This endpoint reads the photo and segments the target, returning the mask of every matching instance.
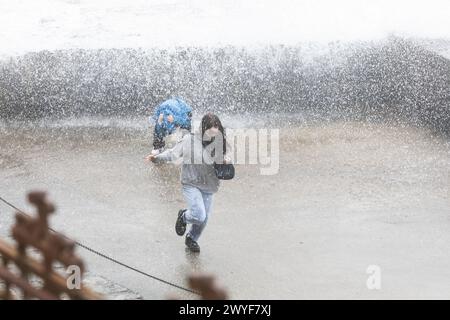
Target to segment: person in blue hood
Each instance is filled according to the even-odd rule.
[[[153,139],[153,149],[152,154],[159,154],[165,146],[164,138],[173,133],[178,127],[182,129],[191,130],[192,109],[184,100],[177,98],[173,98],[165,101],[158,105],[151,119],[155,123]]]

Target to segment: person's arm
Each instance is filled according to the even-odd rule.
[[[146,157],[146,161],[151,161],[155,163],[162,163],[166,162],[173,161],[183,156],[183,152],[185,141],[189,138],[187,134],[183,139],[176,144],[173,148],[165,150],[165,151],[157,155],[150,155]]]

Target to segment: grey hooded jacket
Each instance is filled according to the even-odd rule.
[[[155,163],[161,163],[169,161],[174,161],[182,157],[183,159],[181,173],[181,184],[190,185],[196,187],[205,192],[213,193],[217,192],[220,184],[220,182],[216,175],[213,164],[215,159],[206,150],[203,146],[200,134],[196,133],[186,133],[183,137],[174,147],[159,154],[155,157]]]

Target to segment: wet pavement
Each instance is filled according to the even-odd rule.
[[[449,202],[450,150],[449,142],[420,129],[346,123],[333,123],[282,129],[280,133],[280,169],[277,175],[261,175],[259,165],[237,165],[237,178],[223,183],[215,198],[212,216],[200,240],[201,253],[197,255],[186,252],[183,239],[175,234],[174,225],[178,210],[184,206],[177,169],[170,165],[145,164],[143,158],[150,150],[150,135],[147,131],[114,127],[87,128],[83,127],[33,128],[5,127],[0,128],[0,195],[21,208],[31,211],[31,207],[25,203],[25,193],[32,189],[46,189],[59,209],[50,222],[53,227],[88,246],[152,275],[186,286],[186,276],[193,271],[213,272],[229,290],[231,298],[252,299],[369,298],[450,298],[450,258],[447,252],[450,236]],[[79,247],[78,252],[85,260],[90,273],[141,295],[146,299],[164,299],[170,296],[193,298],[191,294],[179,290],[112,263]],[[365,284],[369,276],[366,271],[371,264],[381,267],[381,290],[369,290]],[[6,236],[13,220],[13,210],[0,203],[0,235]]]

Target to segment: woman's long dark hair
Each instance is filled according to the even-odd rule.
[[[219,131],[222,136],[223,144],[223,155],[225,155],[226,151],[226,142],[225,131],[220,120],[218,116],[213,113],[209,112],[208,113],[204,115],[201,122],[201,126],[202,142],[204,147],[205,147],[212,143],[215,139],[214,137],[210,139],[205,139],[205,132],[209,129],[214,128],[212,127],[218,128]]]

